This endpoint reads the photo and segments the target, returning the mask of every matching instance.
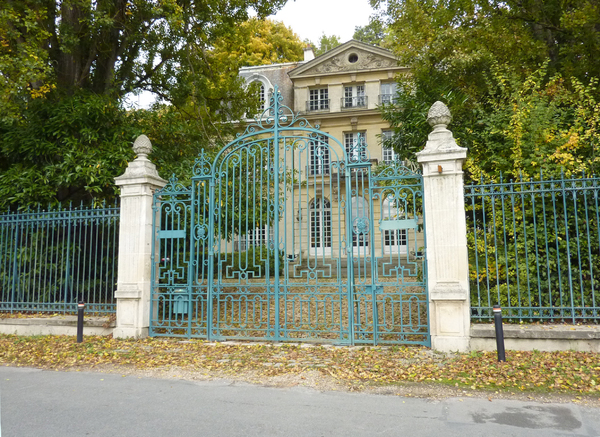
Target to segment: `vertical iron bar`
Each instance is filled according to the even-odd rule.
[[[21,225],[17,219],[14,226],[14,241],[13,262],[13,266],[11,292],[11,314],[15,311],[16,304],[15,299],[17,284],[17,275],[19,255],[20,234],[19,229]]]
[[[526,188],[530,185],[529,182],[525,182],[521,181],[520,189],[521,191],[521,202],[522,220],[524,243],[523,243],[525,255],[525,275],[527,283],[528,305],[530,308],[531,306],[530,275],[529,270],[529,253],[527,235],[527,219],[525,207],[525,194]],[[518,294],[519,318],[521,320],[523,313],[522,308],[522,304],[520,288],[518,288],[519,293]],[[531,307],[528,311],[529,316],[532,317],[532,312]],[[533,211],[533,215],[535,216],[535,211]],[[535,226],[534,228],[534,236],[535,234]]]
[[[514,260],[516,276],[515,280],[516,284],[517,292],[518,299],[520,300],[520,282],[519,259],[518,249],[517,244],[518,238],[516,218],[515,205],[516,188],[515,187],[517,183],[512,182],[510,186],[511,191],[510,195],[511,207],[512,225],[512,229],[514,237],[514,252],[515,258]],[[510,287],[508,285],[507,303],[508,310],[510,316],[515,314],[512,310]],[[508,268],[509,270],[508,259],[506,264],[507,274],[507,280],[508,278]],[[521,321],[521,314],[519,314],[519,318]],[[520,174],[520,178],[522,177]]]
[[[196,258],[195,250],[198,236],[196,230],[196,209],[198,208],[196,190],[199,189],[199,181],[196,179],[192,179],[191,183],[190,204],[190,228],[186,235],[185,241],[189,241],[189,260],[188,264],[186,292],[187,292],[187,319],[186,338],[191,339],[191,330],[193,299],[193,288],[194,282],[197,277],[197,272],[199,264]]]
[[[542,207],[544,223],[544,238],[546,258],[546,270],[548,286],[548,315],[551,316],[553,312],[552,307],[553,298],[552,297],[552,284],[550,266],[549,260],[550,258],[550,252],[548,242],[548,225],[547,218],[546,201],[545,190],[541,190],[542,194]],[[543,306],[542,297],[542,293],[540,289],[540,306]],[[552,183],[550,183],[550,187],[548,187],[552,196]],[[540,179],[542,179],[542,174],[540,170]]]
[[[104,201],[103,203],[102,216],[99,226],[101,226],[100,241],[100,245],[96,251],[97,255],[100,259],[100,268],[96,277],[98,285],[98,305],[102,303],[101,307],[105,312],[107,309],[106,282],[103,281],[105,262],[106,256],[105,252],[106,242],[106,229],[108,222],[109,212]]]
[[[531,192],[531,206],[533,226],[534,231],[533,235],[536,270],[537,285],[538,299],[540,299],[542,294],[541,288],[540,265],[540,259],[539,242],[537,225],[538,225],[535,193],[538,192],[543,196],[543,183],[540,179],[539,184],[539,190],[535,190],[535,182],[532,181]],[[533,304],[531,296],[531,290],[528,286],[529,301],[530,311],[533,312]],[[538,308],[541,316],[542,308],[542,304],[541,300],[538,304]]]
[[[581,296],[581,300],[580,304],[582,308],[582,314],[585,300],[584,295],[584,288],[582,267],[581,246],[579,227],[579,211],[577,203],[577,196],[579,191],[580,191],[576,181],[572,181],[573,191],[573,206],[574,210],[573,213],[575,220],[574,227],[575,225],[575,239],[577,247],[578,270],[579,272],[579,285]],[[575,322],[575,302],[573,302],[574,309],[573,310],[574,324]],[[584,194],[585,197],[585,190],[581,190]],[[584,206],[585,204],[585,198],[584,200]]]
[[[64,282],[64,293],[63,297],[64,301],[63,308],[63,312],[67,311],[68,302],[69,284],[69,278],[71,277],[70,266],[70,256],[69,252],[71,244],[71,219],[72,207],[73,206],[69,205],[69,210],[62,211],[66,216],[66,220],[63,221],[63,230],[65,226],[67,229],[67,244],[65,249],[66,257],[65,267]]]
[[[351,185],[352,181],[350,168],[348,167],[349,161],[346,150],[344,150],[345,164],[345,174],[346,196],[345,210],[346,222],[346,241],[347,263],[347,273],[348,277],[347,282],[348,310],[348,318],[349,340],[351,345],[353,345],[355,340],[354,325],[354,271],[353,238],[352,215],[352,206],[351,202],[352,196],[352,189]]]
[[[274,137],[273,141],[274,155],[274,188],[275,196],[273,225],[274,227],[274,251],[273,256],[275,257],[274,262],[275,267],[274,284],[275,308],[275,328],[274,333],[276,341],[280,341],[279,325],[280,321],[279,306],[279,293],[280,281],[278,271],[279,273],[279,217],[280,213],[279,208],[280,195],[279,176],[280,171],[279,152],[279,144],[280,140],[279,135],[280,123],[279,100],[278,87],[275,85],[273,103],[274,109],[273,123]]]
[[[598,255],[600,255],[600,215],[599,192],[600,190],[596,184],[600,179],[600,178],[594,178],[594,194],[596,217],[596,231],[598,239],[598,243],[599,251]],[[596,302],[594,282],[594,272],[592,269],[591,273],[592,281],[592,303],[595,309],[594,314],[595,318],[599,315],[598,311],[600,306],[600,302]],[[596,272],[598,272],[598,267],[596,264]]]
[[[568,219],[567,196],[567,191],[563,174],[561,178],[561,184],[563,191],[563,214],[565,225],[565,232],[567,255],[567,262],[569,265],[571,260],[570,239],[569,226]],[[569,281],[569,291],[571,311],[571,316],[573,323],[575,323],[573,287],[572,276],[571,268],[567,268],[568,277]]]
[[[154,192],[152,199],[152,229],[151,252],[151,291],[150,295],[149,334],[151,337],[154,333],[154,327],[157,320],[158,304],[154,302],[158,299],[158,281],[159,281],[156,270],[157,260],[157,241],[160,230],[160,212],[156,209],[159,201],[159,196],[157,192]],[[160,248],[158,248],[159,252],[160,257]]]
[[[557,268],[558,274],[558,288],[559,300],[557,305],[560,312],[559,314],[562,319],[564,313],[563,308],[563,290],[561,262],[560,261],[561,257],[561,253],[559,231],[558,224],[557,205],[556,192],[552,190],[552,203],[554,214],[553,213],[554,230],[555,234],[554,237],[556,245]],[[564,196],[564,189],[559,192]],[[552,312],[553,316],[555,313],[553,310]],[[554,189],[554,182],[553,184],[552,184]],[[563,188],[562,186],[559,188]]]
[[[372,314],[373,344],[377,346],[378,340],[378,313],[376,289],[379,283],[378,278],[378,263],[375,248],[375,225],[374,204],[373,200],[374,192],[374,184],[377,183],[373,181],[370,167],[367,168],[368,176],[368,186],[367,190],[369,197],[367,204],[369,207],[369,227],[368,242],[370,247],[371,263],[371,288]],[[380,205],[380,218],[382,215]],[[397,257],[401,257],[399,253]]]
[[[211,177],[209,183],[209,213],[208,258],[208,276],[207,299],[207,320],[206,324],[207,330],[207,339],[209,342],[212,338],[213,312],[213,295],[214,273],[214,241],[216,229],[215,228],[215,175],[216,161],[211,168]],[[219,217],[222,215],[220,212]]]
[[[588,253],[587,253],[589,265],[589,269],[591,286],[591,298],[592,296],[591,304],[592,308],[594,305],[594,288],[593,265],[591,247],[590,232],[591,234],[590,225],[589,209],[588,202],[589,204],[588,195],[588,191],[590,180],[588,179],[584,179],[583,186],[584,202],[586,234]],[[585,320],[588,318],[588,314],[586,310],[585,297],[586,296],[582,295],[582,312]],[[583,286],[583,279],[582,281],[582,288]]]

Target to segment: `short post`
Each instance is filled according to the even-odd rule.
[[[83,341],[83,332],[84,316],[85,302],[81,300],[78,304],[78,308],[77,329],[77,343],[82,343]]]
[[[495,326],[495,330],[497,347],[498,361],[501,362],[506,362],[505,354],[505,350],[503,330],[502,317],[501,309],[500,305],[494,305],[493,309]]]

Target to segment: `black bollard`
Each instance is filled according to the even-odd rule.
[[[78,304],[78,309],[77,330],[77,343],[82,343],[83,341],[83,330],[84,316],[85,302],[81,300]]]
[[[501,309],[500,305],[495,305],[493,308],[495,326],[495,330],[497,347],[498,361],[501,362],[506,362],[505,353],[504,336],[503,332],[502,317]]]

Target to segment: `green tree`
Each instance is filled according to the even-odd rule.
[[[235,31],[218,39],[210,53],[211,58],[220,64],[251,66],[300,61],[303,57],[303,50],[304,44],[296,34],[291,29],[281,22],[265,19],[253,18],[240,24]]]
[[[305,43],[311,45],[316,57],[342,44],[340,41],[338,36],[334,35],[327,36],[323,33],[319,39],[317,44],[315,44],[309,40],[305,40]]]
[[[50,34],[38,24],[47,17],[44,10],[38,11],[26,8],[24,4],[19,2],[3,2],[0,11],[0,121],[5,122],[18,118],[22,107],[22,102],[42,97],[54,87],[54,83],[45,81],[51,74],[52,67],[49,61],[49,54],[44,45]],[[27,39],[23,38],[23,32],[27,32]]]
[[[376,17],[371,17],[368,24],[364,26],[356,26],[355,31],[353,35],[353,39],[369,44],[381,46],[385,46],[387,44],[385,43],[386,29],[384,23]]]
[[[191,163],[201,147],[214,148],[225,144],[232,129],[229,120],[238,119],[250,108],[256,106],[255,97],[245,87],[237,72],[241,62],[224,61],[215,46],[220,39],[232,34],[249,18],[248,9],[253,7],[259,18],[271,14],[284,4],[286,0],[210,0],[206,2],[175,0],[54,0],[28,0],[21,2],[3,1],[0,13],[0,138],[0,208],[111,197],[116,193],[111,179],[124,171],[127,161],[133,158],[129,145],[141,133],[147,133],[155,146],[155,159],[163,171],[173,171]],[[150,90],[171,106],[158,104],[150,111],[125,110],[123,100],[127,94]],[[275,25],[273,39],[284,30]]]
[[[52,77],[31,86],[36,87],[53,80],[62,92],[70,94],[81,88],[100,94],[108,94],[120,97],[137,90],[149,90],[169,99],[177,100],[181,82],[177,81],[182,71],[194,69],[196,75],[210,78],[211,72],[205,54],[218,39],[230,34],[243,22],[249,18],[248,9],[253,8],[261,18],[273,13],[284,4],[286,0],[239,0],[235,1],[211,0],[204,2],[177,0],[63,0],[26,0],[17,4],[5,0],[4,27],[11,29],[2,42],[15,50],[30,46],[44,52],[52,71]]]
[[[469,149],[465,166],[467,182],[494,181],[486,198],[472,195],[486,189],[482,184],[471,190],[472,202],[467,202],[468,239],[473,310],[484,308],[479,317],[489,316],[489,307],[497,303],[511,307],[546,307],[545,313],[535,309],[517,314],[515,319],[550,317],[559,321],[569,312],[555,309],[567,307],[572,276],[579,291],[571,305],[586,307],[593,304],[594,287],[591,267],[598,264],[598,240],[588,237],[586,251],[580,251],[580,239],[567,236],[589,235],[591,219],[599,213],[592,196],[571,191],[561,192],[560,186],[576,186],[578,181],[542,182],[538,180],[573,176],[581,180],[581,172],[594,173],[600,170],[598,147],[600,143],[598,78],[600,74],[600,16],[597,2],[585,0],[576,1],[542,0],[521,1],[437,0],[391,0],[386,2],[372,1],[373,6],[385,6],[394,50],[402,64],[411,66],[412,74],[399,77],[398,106],[384,105],[384,116],[395,128],[397,134],[394,145],[403,157],[411,157],[424,146],[430,129],[425,120],[430,105],[438,99],[447,103],[453,115],[452,130],[460,145]],[[512,179],[519,183],[497,185]]]
[[[594,77],[600,77],[600,16],[596,3],[588,1],[567,2],[551,1],[507,1],[392,0],[386,3],[374,0],[372,6],[386,8],[388,26],[394,42],[392,47],[402,64],[411,66],[412,74],[398,78],[400,91],[398,108],[384,107],[385,117],[397,128],[396,148],[406,155],[412,154],[424,146],[428,129],[425,123],[427,109],[436,100],[444,100],[454,115],[452,127],[459,142],[470,149],[471,171],[477,174],[476,165],[487,174],[524,169],[526,162],[540,164],[536,149],[571,150],[573,159],[555,159],[550,166],[544,165],[547,171],[567,165],[571,171],[582,168],[574,162],[582,159],[587,170],[598,169],[594,153],[598,130],[592,115],[599,95]],[[528,126],[527,133],[519,138],[514,137],[516,117]],[[576,137],[567,133],[578,130],[576,148],[569,148]],[[522,151],[515,155],[509,152],[516,142]],[[583,147],[582,142],[584,136],[591,146]],[[546,165],[551,162],[550,156],[559,156],[547,153]],[[493,150],[482,144],[494,144]]]

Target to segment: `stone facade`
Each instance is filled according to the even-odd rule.
[[[399,67],[393,54],[387,50],[352,40],[315,58],[305,50],[305,60],[301,62],[242,68],[239,75],[249,83],[257,81],[270,91],[277,85],[283,97],[283,104],[337,141],[329,141],[330,161],[343,158],[346,143],[357,141],[360,135],[367,146],[368,159],[375,165],[393,159],[393,152],[382,147],[383,138],[391,134],[390,125],[380,117],[379,104],[390,102],[394,99],[396,74],[408,71],[406,67]],[[315,189],[308,193],[299,216],[306,218],[310,213],[310,203],[316,199],[323,199],[330,204],[332,218],[339,216],[339,198],[344,189],[333,175],[322,174],[315,181]],[[293,158],[296,163],[305,163],[300,172],[307,176],[311,160],[310,152],[299,146],[300,151]],[[346,256],[337,251],[340,235],[334,229],[331,236],[331,251],[325,250],[325,255]],[[304,220],[297,235],[306,235],[310,232],[308,221]],[[381,233],[377,230],[375,238],[378,253],[383,253]],[[374,205],[374,213],[377,218],[381,213],[381,205]],[[423,236],[419,235],[419,242],[416,246],[423,246]],[[323,254],[323,249],[315,251]],[[303,247],[304,252],[310,249]],[[416,251],[417,247],[410,249]]]

